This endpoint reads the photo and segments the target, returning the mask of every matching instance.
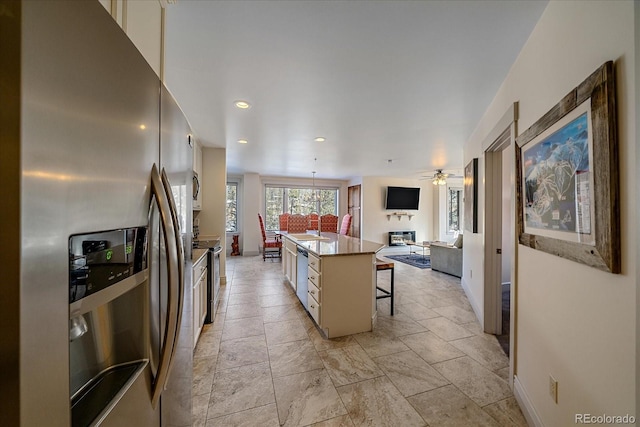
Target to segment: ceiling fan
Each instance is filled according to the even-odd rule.
[[[435,185],[446,185],[447,178],[460,178],[463,176],[449,173],[445,173],[442,169],[436,169],[433,176],[422,176],[421,179],[431,179],[434,186]]]

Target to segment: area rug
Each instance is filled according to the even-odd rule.
[[[420,254],[411,254],[409,255],[385,255],[386,258],[392,259],[412,266],[417,267],[422,269],[431,268],[430,256],[424,256],[424,257]]]

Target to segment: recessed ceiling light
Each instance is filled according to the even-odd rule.
[[[323,137],[317,137],[313,140],[316,142],[324,142],[326,139]]]
[[[242,144],[246,144],[249,142],[245,139],[240,139],[236,141],[239,143]]]
[[[138,127],[142,130],[145,130],[146,129],[146,125],[145,124],[142,124]]]
[[[234,104],[237,108],[244,109],[248,109],[252,106],[246,101],[238,100],[239,101],[235,101]]]

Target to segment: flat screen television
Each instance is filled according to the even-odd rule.
[[[398,187],[389,186],[387,189],[385,207],[388,210],[418,210],[419,202],[420,188]]]

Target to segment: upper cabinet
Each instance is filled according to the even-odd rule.
[[[194,198],[193,203],[193,210],[201,210],[202,192],[202,148],[195,139],[193,142],[193,168],[194,172],[193,193]]]
[[[100,0],[100,2],[120,26],[144,57],[158,76],[163,80],[162,71],[162,46],[163,8],[160,0]]]

